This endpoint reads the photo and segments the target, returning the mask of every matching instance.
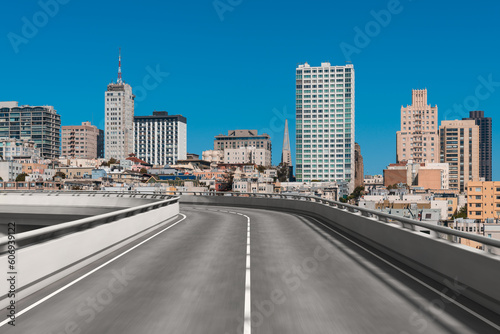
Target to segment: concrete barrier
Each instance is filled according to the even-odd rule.
[[[431,236],[423,233],[402,228],[398,225],[384,222],[323,204],[314,202],[284,199],[249,197],[217,196],[195,196],[185,195],[180,198],[181,204],[207,205],[216,205],[268,209],[308,215],[319,219],[323,222],[348,234],[415,270],[450,288],[454,288],[457,283],[461,286],[461,294],[500,315],[500,292],[498,279],[500,278],[500,257],[469,247]]]
[[[126,217],[110,223],[101,225],[23,248],[17,250],[16,257],[17,287],[16,300],[19,300],[45,287],[54,282],[110,253],[150,232],[155,227],[159,226],[167,220],[178,215],[179,211],[179,203],[175,202],[168,205],[146,211],[130,217]],[[5,278],[0,281],[0,307],[6,307],[10,301],[7,297],[8,283]],[[7,268],[9,254],[2,254],[0,258],[0,262]],[[139,205],[136,201],[135,206]]]

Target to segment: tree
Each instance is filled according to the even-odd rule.
[[[143,167],[143,168],[140,169],[139,173],[142,174],[147,174],[147,169]]]
[[[357,199],[363,195],[364,195],[364,186],[359,186],[355,188],[353,192],[350,196],[351,197],[355,199]]]
[[[0,181],[3,181],[3,179],[4,178],[0,177]]]
[[[113,158],[110,158],[109,162],[108,160],[108,165],[116,164],[117,162],[117,160],[116,159],[112,157]]]
[[[23,172],[24,173],[22,173],[17,176],[15,181],[18,182],[24,182],[27,175],[28,177],[28,174],[27,174]]]
[[[60,171],[59,171],[55,173],[54,178],[56,177],[60,177],[60,178],[64,179],[66,178],[66,174]]]
[[[278,166],[277,171],[278,180],[281,182],[288,182],[290,178],[289,172],[290,170],[287,164],[283,164],[281,162]]]
[[[456,211],[452,217],[452,219],[459,218],[467,218],[467,205],[465,205],[461,207],[460,210]]]
[[[258,164],[257,169],[260,173],[264,173],[265,169],[265,167],[261,165],[259,165]]]

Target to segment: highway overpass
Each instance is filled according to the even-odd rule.
[[[500,263],[498,256],[486,251],[471,249],[453,242],[455,237],[468,237],[458,232],[315,198],[278,196],[209,196],[188,194],[178,198],[145,196],[139,199],[124,195],[123,200],[134,207],[110,212],[78,221],[18,234],[22,248],[18,250],[20,284],[21,297],[16,300],[16,327],[2,321],[0,333],[295,333],[500,333],[498,286]],[[105,202],[106,194],[83,194],[73,203],[82,203],[91,198],[92,204]],[[497,242],[470,235],[474,241],[484,241],[486,250],[497,248]],[[51,268],[36,266],[43,258]],[[114,234],[124,229],[128,232],[112,239]],[[7,252],[0,260],[7,267]],[[91,252],[81,253],[81,248],[91,248]],[[129,230],[139,224],[139,229]]]

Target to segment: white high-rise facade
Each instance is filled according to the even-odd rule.
[[[187,157],[187,119],[181,115],[170,115],[165,111],[154,111],[152,116],[134,116],[134,147],[137,158],[141,159],[153,165],[173,165],[179,160],[185,160]]]
[[[120,56],[118,78],[117,83],[112,83],[108,85],[105,94],[105,159],[114,158],[118,160],[125,160],[129,154],[133,153],[134,147],[133,139],[134,131],[133,127],[134,111],[134,97],[131,86],[123,82],[121,76],[121,58]]]
[[[313,180],[330,181],[347,181],[351,192],[354,187],[354,159],[355,137],[355,75],[353,65],[333,66],[329,62],[324,62],[318,67],[312,67],[308,64],[299,65],[296,71],[296,179],[300,182],[308,182]]]

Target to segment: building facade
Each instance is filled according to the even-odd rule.
[[[105,139],[104,130],[100,129],[98,129],[99,132],[97,138],[97,158],[104,158],[105,156]]]
[[[430,162],[439,162],[439,147],[438,124],[438,108],[427,103],[427,89],[421,90],[412,90],[412,104],[405,107],[401,106],[401,130],[397,132],[397,162],[412,160],[417,163]]]
[[[485,179],[485,181],[492,181],[492,117],[484,117],[484,111],[470,111],[470,115],[469,118],[464,118],[464,120],[474,120],[475,124],[479,126],[479,177]]]
[[[40,156],[40,150],[36,148],[36,144],[30,140],[23,140],[12,138],[0,138],[0,159],[6,160],[10,160],[18,158],[23,158],[38,159]]]
[[[272,166],[271,157],[271,152],[264,148],[256,148],[251,146],[249,147],[243,147],[232,149],[225,149],[223,152],[223,163],[231,164],[235,164],[250,163],[263,166]]]
[[[152,116],[134,116],[134,150],[137,158],[143,160],[152,165],[173,165],[179,160],[185,160],[187,157],[187,119],[181,115],[170,115],[165,111],[154,111]]]
[[[129,154],[133,153],[134,146],[133,141],[134,129],[133,131],[134,103],[135,95],[133,95],[131,86],[122,81],[121,64],[121,53],[119,59],[118,77],[117,82],[109,84],[105,93],[105,159],[114,158],[121,161],[126,159]]]
[[[442,121],[439,129],[440,137],[440,159],[441,163],[449,163],[449,188],[465,192],[468,181],[479,181],[479,126],[476,125],[474,120],[454,120],[452,121]]]
[[[60,142],[61,120],[60,116],[52,106],[18,106],[18,102],[0,102],[0,138],[12,138],[33,141],[39,150],[42,157],[46,159],[57,159],[60,154]]]
[[[90,159],[94,159],[98,157],[98,151],[97,147],[99,131],[100,130],[89,122],[82,122],[82,124],[78,126],[62,126],[62,156],[67,158]]]
[[[0,161],[0,178],[4,181],[14,181],[18,175],[22,173],[22,164],[12,160],[8,160],[10,161]]]
[[[467,204],[468,218],[483,222],[485,222],[487,219],[494,220],[500,219],[500,182],[484,181],[470,181],[467,186]]]
[[[222,150],[231,148],[250,147],[262,148],[266,149],[270,151],[272,150],[271,140],[269,135],[265,134],[261,134],[259,135],[257,130],[230,130],[227,135],[222,135],[222,134],[215,136],[214,145],[214,150]]]
[[[308,182],[313,180],[347,182],[351,192],[354,188],[354,182],[355,172],[354,168],[355,130],[355,75],[353,65],[333,66],[329,62],[324,62],[318,67],[312,67],[306,63],[296,68],[296,178],[298,182]]]
[[[265,166],[271,166],[272,162],[272,145],[270,137],[268,134],[261,134],[259,135],[257,130],[230,130],[227,135],[222,135],[222,134],[215,136],[214,145],[214,151],[223,151],[223,161],[227,163],[244,163],[240,161],[248,161],[248,163],[254,163]],[[244,155],[246,159],[242,159]],[[234,162],[238,160],[241,162]]]

